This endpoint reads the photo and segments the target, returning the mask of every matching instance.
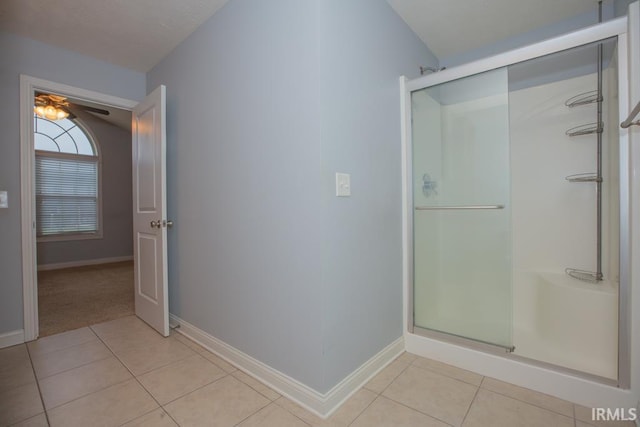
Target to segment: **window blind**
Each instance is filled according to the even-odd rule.
[[[36,154],[36,193],[37,235],[42,236],[62,234],[89,233],[94,233],[98,231],[97,157],[81,156],[53,156]]]

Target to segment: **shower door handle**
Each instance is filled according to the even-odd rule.
[[[499,210],[504,209],[505,205],[459,205],[457,206],[418,206],[414,209],[418,211],[429,210]]]

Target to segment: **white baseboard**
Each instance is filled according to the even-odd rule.
[[[69,262],[38,265],[37,270],[42,271],[52,270],[68,268],[86,266],[113,263],[120,262],[129,261],[133,260],[133,256],[124,256],[120,257],[116,257],[95,259],[75,261]]]
[[[171,323],[181,325],[174,331],[178,332],[219,356],[243,371],[310,411],[323,418],[327,418],[343,403],[375,375],[404,351],[404,338],[400,337],[362,365],[329,391],[323,394],[317,391],[240,351],[172,314],[170,314]]]
[[[0,348],[8,347],[19,344],[24,343],[24,330],[17,330],[11,331],[6,333],[0,334]]]

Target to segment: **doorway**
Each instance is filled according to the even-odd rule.
[[[80,103],[92,103],[124,110],[130,113],[138,102],[120,98],[23,75],[21,79],[21,186],[22,232],[23,288],[24,314],[24,340],[28,341],[36,339],[39,335],[38,284],[37,262],[38,256],[35,187],[36,189],[36,170],[34,134],[33,104],[36,93],[49,93],[62,94],[71,98]]]
[[[39,333],[42,337],[134,314],[132,207],[131,138],[131,112],[113,107],[79,100],[62,93],[53,94],[36,92],[36,105],[40,114],[34,113],[35,182]],[[43,106],[48,107],[48,111],[39,110]]]

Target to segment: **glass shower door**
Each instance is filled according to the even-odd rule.
[[[508,79],[506,68],[485,73],[412,92],[413,247],[414,327],[441,332],[507,348],[512,347],[512,280],[510,252],[510,203]]]

